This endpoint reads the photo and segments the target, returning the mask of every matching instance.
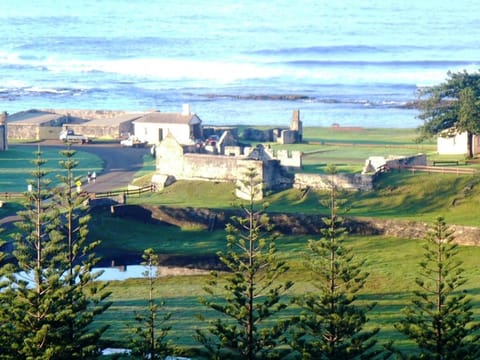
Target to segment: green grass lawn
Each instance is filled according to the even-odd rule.
[[[365,260],[364,270],[371,274],[359,298],[359,303],[377,302],[376,308],[369,313],[370,327],[378,326],[382,329],[379,335],[379,341],[396,340],[405,350],[413,345],[404,339],[402,335],[395,331],[393,324],[401,318],[401,309],[410,303],[415,285],[414,280],[419,270],[418,264],[423,258],[423,251],[420,241],[376,236],[362,237],[352,236],[347,239],[347,245],[353,248],[356,258]],[[172,313],[171,323],[172,329],[170,336],[174,343],[185,348],[197,347],[192,337],[196,328],[203,325],[195,318],[200,314],[207,316],[216,316],[210,310],[203,307],[198,301],[198,296],[205,296],[203,288],[209,276],[176,276],[162,278],[156,288],[156,294],[165,300],[165,310]],[[112,282],[109,288],[112,293],[113,306],[97,321],[97,325],[109,323],[110,327],[106,334],[106,340],[122,347],[133,322],[134,310],[141,310],[146,304],[148,286],[142,279],[134,279],[121,282]],[[308,237],[282,237],[277,240],[279,256],[287,260],[291,268],[284,278],[295,281],[295,285],[285,298],[316,290],[304,268],[302,257]],[[471,294],[477,319],[480,319],[480,279],[478,265],[478,259],[480,255],[480,248],[460,247],[460,254],[468,281],[464,288]],[[176,241],[177,249],[191,247],[180,239]],[[194,252],[200,249],[193,242],[192,249],[176,250],[184,252]],[[299,310],[294,307],[280,316],[287,316]],[[220,244],[221,240],[207,240],[214,244]],[[170,244],[172,239],[165,241]]]
[[[475,226],[480,226],[480,175],[462,175],[431,173],[390,172],[380,175],[373,191],[363,191],[345,192],[341,195],[345,198],[350,208],[348,215],[359,217],[397,218],[406,220],[432,221],[439,216],[445,217],[447,222],[458,225]],[[178,181],[161,192],[129,197],[127,203],[136,204],[164,205],[179,207],[230,208],[239,202],[234,195],[235,188],[233,184],[196,181]],[[284,191],[272,194],[265,199],[269,204],[269,210],[274,212],[297,213],[322,213],[326,211],[320,204],[321,199],[327,197],[329,193],[310,191],[305,197],[299,189],[289,189]]]
[[[421,173],[391,172],[380,176],[373,191],[351,192],[343,194],[350,209],[348,216],[404,219],[429,222],[442,215],[449,224],[479,226],[480,176],[463,176]],[[393,323],[400,318],[402,308],[409,303],[415,286],[414,282],[423,251],[418,240],[403,239],[378,236],[349,236],[348,243],[354,250],[355,256],[366,261],[364,270],[371,274],[359,300],[368,302],[374,301],[378,304],[369,315],[371,326],[381,326],[380,340],[397,339],[406,348],[412,346],[393,329]],[[327,165],[335,164],[340,171],[359,172],[368,156],[407,155],[425,151],[430,159],[464,160],[462,156],[437,157],[433,143],[419,144],[414,143],[415,131],[410,129],[357,129],[305,128],[304,137],[308,144],[289,145],[284,148],[305,151],[305,171],[324,172]],[[226,247],[225,231],[208,232],[140,222],[106,215],[98,216],[94,213],[90,229],[90,238],[103,240],[98,252],[104,259],[114,259],[125,254],[139,257],[145,248],[152,247],[160,254],[179,256],[212,255]],[[203,289],[208,276],[174,276],[161,279],[156,289],[158,296],[166,300],[166,310],[172,312],[172,331],[170,335],[173,342],[187,348],[196,348],[192,336],[199,323],[196,319],[197,314],[214,315],[199,304],[198,297],[204,295]],[[187,181],[179,181],[159,193],[128,197],[128,203],[175,206],[179,207],[230,208],[239,202],[234,195],[234,184]],[[127,334],[134,323],[134,312],[146,306],[147,290],[146,282],[138,278],[120,282],[114,281],[109,285],[113,306],[96,321],[97,325],[106,324],[110,325],[105,338],[110,344],[125,346],[128,338]],[[8,152],[0,152],[0,191],[23,191],[36,147],[11,146]],[[287,297],[304,293],[313,289],[310,277],[303,267],[302,254],[309,236],[284,236],[277,240],[279,256],[287,260],[292,269],[285,275],[296,283]],[[292,213],[329,213],[320,203],[329,193],[311,191],[306,196],[298,190],[290,189],[267,196],[270,211]],[[480,248],[461,246],[461,258],[469,280],[465,287],[474,298],[474,312],[480,320],[480,271],[478,265]],[[79,151],[76,159],[80,161],[79,174],[85,174],[87,169],[101,169],[101,161],[92,155]],[[154,160],[146,157],[144,168],[136,175],[139,183],[146,182],[155,167]],[[61,157],[57,150],[43,150],[49,169],[55,170]],[[20,206],[10,203],[0,210],[0,217],[16,212]]]
[[[37,146],[10,145],[7,151],[0,151],[0,194],[4,192],[19,192],[26,191],[28,182],[32,177],[31,173],[34,169],[32,162],[36,157],[36,152],[39,150]],[[75,158],[80,164],[74,171],[74,175],[82,176],[89,171],[100,171],[104,168],[102,162],[97,156],[81,151],[77,151]],[[55,185],[56,179],[55,175],[60,171],[59,162],[65,159],[60,154],[58,149],[53,149],[48,146],[40,147],[42,154],[42,158],[47,161],[44,170],[52,172],[47,176]]]

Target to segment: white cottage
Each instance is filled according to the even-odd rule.
[[[443,155],[457,155],[468,154],[467,139],[467,132],[457,133],[454,128],[444,130],[437,138],[437,150],[438,154]],[[478,135],[474,135],[472,140],[473,142],[473,155],[480,153],[480,138]]]
[[[196,114],[190,113],[190,105],[184,105],[181,113],[174,113],[152,112],[145,115],[139,118],[133,122],[134,128],[134,135],[139,139],[147,142],[151,144],[156,144],[163,140],[169,132],[178,142],[183,145],[192,144],[194,139],[202,138],[202,133],[201,120]]]

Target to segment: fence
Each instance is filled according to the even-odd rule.
[[[432,173],[452,174],[463,175],[472,175],[477,173],[477,170],[472,168],[454,167],[424,166],[402,166],[397,169],[402,170],[408,170],[414,173],[417,171]]]
[[[118,196],[123,194],[124,196],[139,195],[148,192],[155,192],[156,188],[154,184],[153,184],[139,188],[133,189],[116,190],[103,192],[89,193],[90,198],[104,198]],[[0,195],[0,201],[16,201],[21,200],[24,196],[24,192],[2,192]]]
[[[140,195],[147,192],[155,192],[156,190],[155,186],[156,185],[152,184],[150,185],[134,189],[115,190],[111,191],[92,193],[92,198],[104,198],[113,197],[121,195],[127,196],[136,195]]]
[[[23,198],[24,194],[25,193],[19,192],[4,192],[0,193],[0,200],[6,201],[9,200],[20,200]]]

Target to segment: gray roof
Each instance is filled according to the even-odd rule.
[[[60,119],[64,117],[63,115],[47,112],[35,110],[27,110],[29,111],[24,111],[13,114],[8,116],[7,120],[9,123],[13,122],[20,125],[38,125],[44,123],[51,122],[49,121]]]
[[[91,120],[88,123],[89,126],[106,126],[117,125],[138,119],[143,116],[146,112],[132,112],[130,113],[126,113],[122,114],[109,118],[102,118]]]
[[[155,112],[147,114],[134,121],[136,123],[155,123],[184,124],[191,124],[193,120],[197,120],[193,123],[199,123],[202,121],[194,114],[184,115],[181,113],[171,113]]]

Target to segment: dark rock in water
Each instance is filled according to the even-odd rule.
[[[288,101],[307,100],[312,100],[313,98],[305,95],[297,94],[247,94],[243,95],[237,94],[219,94],[209,93],[202,95],[208,98],[226,98],[246,100],[284,100]]]

